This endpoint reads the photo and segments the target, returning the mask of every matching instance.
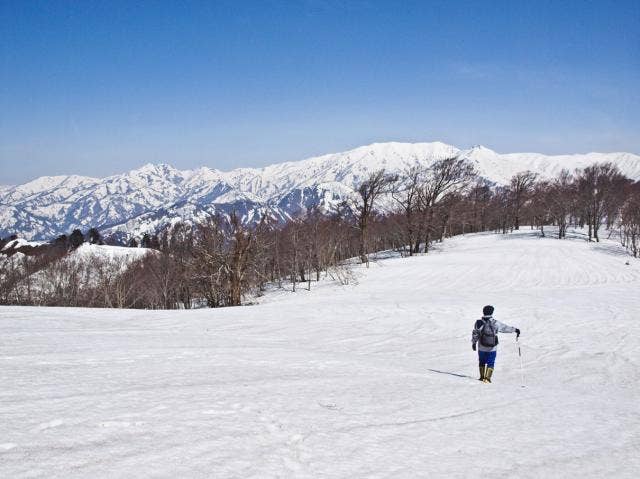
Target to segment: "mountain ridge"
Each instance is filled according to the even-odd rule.
[[[195,222],[214,214],[228,215],[236,210],[244,222],[252,223],[265,214],[279,222],[302,214],[313,206],[328,212],[352,193],[358,184],[372,172],[384,168],[390,172],[399,172],[416,163],[427,165],[439,159],[459,155],[472,162],[481,176],[495,184],[506,184],[514,173],[526,170],[534,171],[544,178],[556,176],[563,167],[571,171],[598,162],[610,161],[618,166],[623,173],[635,180],[640,179],[640,156],[626,152],[561,155],[545,155],[537,153],[513,153],[501,154],[481,145],[464,150],[442,142],[416,143],[386,142],[360,146],[350,150],[254,168],[244,167],[225,171],[205,166],[195,169],[179,170],[168,164],[147,163],[127,172],[100,178],[76,175],[43,176],[20,185],[0,188],[0,237],[15,233],[27,239],[48,239],[76,228],[99,227],[107,233],[126,237],[156,230],[164,224],[179,221]]]

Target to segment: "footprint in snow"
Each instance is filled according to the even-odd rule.
[[[0,452],[4,452],[9,451],[17,447],[17,444],[13,443],[4,443],[0,444]]]
[[[236,410],[216,410],[212,409],[210,410],[206,410],[202,411],[202,414],[207,415],[231,415],[236,414]]]
[[[61,426],[63,424],[63,420],[58,419],[40,424],[37,428],[37,430],[42,431],[53,428]]]
[[[168,406],[160,405],[158,405],[146,411],[146,413],[153,413],[168,409]]]
[[[127,421],[107,421],[98,424],[102,427],[109,428],[125,428],[133,426],[140,426],[144,424],[144,422],[142,421],[129,422]]]

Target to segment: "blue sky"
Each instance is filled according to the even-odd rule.
[[[635,1],[345,1],[323,0],[291,1],[73,1],[0,0],[0,184],[14,184],[42,175],[73,173],[100,176],[125,171],[148,162],[166,162],[180,168],[258,166],[341,150],[377,141],[444,141],[463,148],[479,143],[501,152],[528,151],[551,153],[640,150],[640,2]]]

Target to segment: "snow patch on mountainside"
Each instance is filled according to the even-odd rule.
[[[74,175],[62,176],[41,177],[27,183],[11,187],[2,192],[1,203],[15,203],[31,199],[32,200],[38,199],[47,202],[59,201],[68,198],[75,192],[92,186],[98,183],[99,179]]]
[[[127,262],[143,258],[146,255],[151,251],[154,251],[147,248],[135,248],[115,246],[84,243],[71,253],[69,257],[85,260],[95,258],[102,260],[113,261],[123,260]]]
[[[14,249],[16,249],[27,246],[36,247],[41,246],[44,242],[28,241],[20,238],[10,241],[3,247],[1,251],[8,251]]]

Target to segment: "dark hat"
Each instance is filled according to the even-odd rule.
[[[483,311],[483,315],[488,316],[492,315],[494,311],[494,307],[490,305],[486,305],[488,306],[484,306]]]

